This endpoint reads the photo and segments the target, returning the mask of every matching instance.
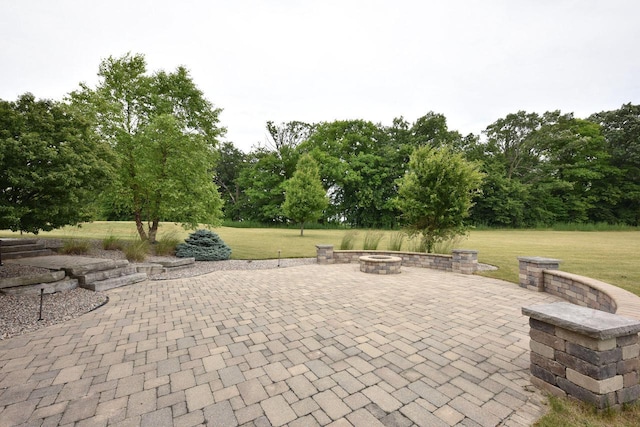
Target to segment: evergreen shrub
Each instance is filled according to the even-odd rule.
[[[198,261],[209,261],[226,260],[230,258],[231,254],[231,250],[217,234],[208,230],[200,229],[193,233],[186,239],[184,243],[179,244],[176,249],[176,256],[184,258],[191,257]]]

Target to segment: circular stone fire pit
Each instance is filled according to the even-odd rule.
[[[371,274],[399,274],[401,271],[402,258],[393,256],[381,255],[369,255],[359,257],[360,271]]]

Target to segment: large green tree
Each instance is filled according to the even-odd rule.
[[[65,104],[47,100],[36,100],[32,94],[27,93],[19,97],[16,102],[0,101],[0,229],[37,233],[41,230],[47,231],[67,225],[72,225],[93,219],[96,211],[94,202],[97,194],[101,193],[112,173],[111,164],[113,157],[109,146],[95,138],[88,123],[73,113]]]
[[[549,211],[553,216],[553,222],[584,222],[611,221],[613,217],[610,209],[620,197],[618,190],[611,183],[616,174],[616,169],[610,165],[610,156],[606,149],[606,142],[599,125],[585,120],[575,118],[572,114],[564,114],[544,126],[537,132],[538,146],[542,149],[541,154],[540,172],[536,183],[538,188],[546,188],[546,195],[538,200],[538,205],[547,205]]]
[[[617,174],[609,181],[617,191],[619,196],[612,209],[616,221],[636,226],[640,226],[640,106],[629,103],[622,105],[618,110],[605,111],[592,115],[589,120],[599,124],[606,143],[606,149],[610,156],[610,163],[617,170]]]
[[[394,181],[398,172],[396,165],[397,151],[390,143],[389,138],[382,127],[363,120],[350,120],[319,124],[306,142],[301,145],[302,151],[310,153],[320,165],[320,173],[323,184],[329,194],[331,206],[328,213],[330,219],[351,224],[358,227],[368,227],[391,226],[395,221],[396,212],[390,201],[395,193]]]
[[[323,210],[327,207],[328,203],[326,192],[323,187],[320,179],[318,166],[314,159],[308,155],[303,155],[299,160],[295,171],[292,178],[285,182],[285,201],[283,205],[283,212],[287,217],[300,224],[300,236],[303,236],[305,222],[316,220],[322,216]]]
[[[479,190],[483,177],[478,164],[465,159],[462,153],[456,152],[449,146],[444,145],[440,147],[420,147],[413,152],[408,164],[408,170],[399,183],[398,197],[394,200],[401,212],[409,234],[420,235],[428,253],[432,251],[436,243],[464,233],[467,228],[467,220],[474,196]]]
[[[282,223],[287,220],[281,209],[285,199],[284,183],[293,176],[300,153],[299,146],[308,136],[314,126],[303,122],[295,121],[275,125],[273,121],[267,121],[266,128],[268,135],[266,143],[258,145],[249,153],[236,181],[239,188],[239,199],[238,219],[252,220],[267,224]]]
[[[118,157],[118,173],[114,176],[112,188],[105,195],[117,210],[131,212],[141,239],[155,241],[160,221],[174,221],[195,229],[199,224],[216,225],[221,217],[221,200],[214,182],[217,139],[225,130],[218,126],[220,109],[214,108],[197,87],[184,67],[179,67],[173,72],[158,71],[152,74],[147,73],[145,56],[128,54],[119,58],[110,57],[101,63],[99,69],[99,82],[94,89],[83,84],[70,97],[73,105],[91,120],[98,135],[112,146]]]
[[[239,181],[241,171],[245,168],[246,164],[247,155],[235,147],[233,143],[229,142],[224,142],[220,147],[218,151],[219,158],[216,164],[215,177],[215,182],[220,190],[224,203],[224,214],[227,219],[238,221],[242,219],[241,210],[241,191]]]

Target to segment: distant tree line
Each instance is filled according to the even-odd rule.
[[[469,223],[494,227],[530,227],[564,222],[577,223],[601,222],[638,226],[640,222],[640,105],[625,104],[616,110],[596,113],[584,120],[555,110],[541,114],[520,111],[495,121],[480,135],[463,135],[448,128],[445,115],[430,112],[411,123],[400,117],[387,126],[362,120],[339,121],[310,124],[295,121],[281,124],[267,123],[269,139],[245,154],[228,142],[221,144],[215,178],[225,202],[224,213],[228,220],[278,224],[290,221],[283,211],[286,183],[294,174],[298,158],[307,153],[319,164],[320,178],[329,198],[329,203],[320,220],[324,222],[345,223],[354,227],[401,227],[401,213],[393,201],[398,192],[398,181],[405,175],[410,155],[419,147],[449,147],[469,160],[480,163],[484,178],[480,192],[475,195]]]
[[[223,219],[273,224],[298,223],[302,233],[305,222],[339,223],[361,228],[392,228],[406,226],[408,216],[433,228],[435,217],[466,210],[454,228],[472,224],[496,227],[528,227],[565,222],[581,223],[600,222],[638,226],[640,222],[640,105],[625,104],[616,110],[596,113],[585,119],[555,111],[540,114],[520,111],[494,121],[481,135],[464,135],[448,128],[445,115],[430,112],[411,123],[400,116],[387,126],[363,120],[342,120],[318,123],[290,122],[282,123],[266,122],[268,138],[246,154],[229,142],[219,142],[225,131],[219,124],[219,111],[203,96],[185,68],[148,73],[144,56],[128,54],[119,58],[110,57],[100,64],[96,87],[81,86],[62,101],[38,100],[28,93],[13,101],[0,101],[0,229],[35,232],[93,219],[134,220],[141,239],[154,241],[161,221],[178,222],[195,229],[199,224],[217,225]],[[457,164],[472,177],[467,192],[474,198],[455,207],[455,196],[439,207],[433,200],[446,200],[442,178],[462,182],[448,164]],[[448,194],[454,195],[460,188],[449,187]],[[432,217],[428,222],[422,214],[430,210]],[[424,204],[423,212],[412,211]]]

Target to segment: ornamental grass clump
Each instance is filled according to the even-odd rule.
[[[82,255],[90,253],[91,246],[90,242],[86,240],[78,239],[65,240],[59,252],[66,255]]]
[[[115,236],[111,234],[103,239],[102,242],[102,246],[104,250],[121,250],[124,248],[125,244],[119,239]]]
[[[358,233],[354,231],[349,231],[344,234],[342,238],[340,246],[340,250],[352,250],[354,247],[354,242],[357,237]]]
[[[374,231],[368,231],[365,236],[363,246],[363,250],[377,250],[380,242],[384,236],[383,233]]]
[[[165,234],[159,238],[154,246],[154,251],[156,255],[161,256],[170,256],[174,255],[177,247],[180,241],[176,232],[170,232]]]
[[[127,260],[131,262],[143,262],[146,258],[149,253],[150,247],[149,242],[145,240],[138,240],[140,239],[126,243],[122,250]]]
[[[230,258],[231,254],[231,250],[217,234],[208,230],[200,229],[191,234],[185,241],[177,246],[176,251],[176,257],[192,257],[199,261],[209,261],[226,260]]]
[[[396,232],[390,235],[389,240],[388,249],[391,251],[401,251],[404,240],[406,236],[406,233],[399,231],[401,232]]]

